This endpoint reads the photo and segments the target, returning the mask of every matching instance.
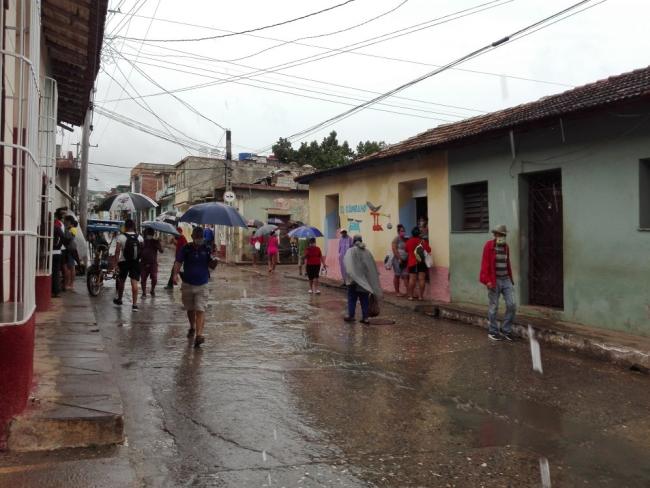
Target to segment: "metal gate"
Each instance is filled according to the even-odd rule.
[[[561,170],[555,170],[528,175],[529,191],[529,274],[528,278],[529,286],[529,304],[536,305],[563,308],[563,223]]]

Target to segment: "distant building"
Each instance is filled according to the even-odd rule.
[[[171,173],[165,172],[161,172],[157,175],[156,182],[156,194],[155,199],[159,206],[158,210],[158,214],[174,210],[176,186],[176,172],[175,171]]]
[[[309,196],[308,189],[304,187],[299,188],[291,177],[291,184],[286,186],[259,184],[233,184],[232,189],[237,198],[231,204],[250,222],[257,220],[266,223],[271,219],[277,219],[282,236],[280,244],[281,259],[285,259],[289,252],[289,238],[285,235],[292,223],[298,222],[307,223],[309,219]],[[234,235],[234,244],[226,251],[226,260],[240,262],[252,260],[251,248],[249,244],[250,237],[255,228],[245,229],[238,228]],[[220,201],[225,191],[223,186],[215,189]]]
[[[56,163],[55,181],[54,204],[54,208],[66,207],[75,212],[78,207],[78,192],[80,176],[80,170],[78,161],[73,155],[70,150],[64,158],[57,154]],[[60,149],[59,145],[56,149]]]
[[[227,167],[226,160],[214,158],[189,156],[175,164],[176,174],[176,180],[174,205],[178,210],[185,211],[193,204],[209,201],[214,201],[221,198],[221,194],[216,194],[215,189],[226,185],[226,172],[230,172],[230,180],[232,184],[243,183],[250,184],[256,181],[267,177],[274,166],[268,164],[266,158],[262,158],[258,161],[253,159],[249,160],[233,161]]]
[[[130,171],[131,185],[131,191],[137,193],[141,193],[155,201],[160,175],[170,175],[176,173],[174,166],[165,164],[143,163],[139,163]],[[138,217],[140,221],[153,220],[160,211],[156,208],[151,208],[146,210],[139,212]]]

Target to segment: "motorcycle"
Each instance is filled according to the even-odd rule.
[[[114,272],[110,269],[109,262],[109,248],[105,245],[98,245],[95,250],[92,264],[88,268],[86,274],[86,280],[88,292],[92,296],[98,296],[102,289],[105,280],[114,278]]]
[[[91,296],[98,296],[101,292],[105,280],[110,280],[115,278],[115,257],[109,255],[109,250],[112,242],[107,242],[102,235],[110,232],[113,236],[120,231],[121,221],[100,220],[88,219],[88,237],[93,257],[92,264],[86,268],[86,282],[88,291]]]

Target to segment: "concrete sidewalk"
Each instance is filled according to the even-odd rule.
[[[574,323],[565,322],[555,319],[552,313],[545,314],[544,310],[533,307],[522,306],[518,311],[513,329],[516,336],[527,338],[529,324],[534,329],[536,338],[545,343],[634,370],[646,373],[650,373],[650,338],[596,328]],[[413,302],[386,292],[382,301],[395,306],[419,312],[432,317],[458,321],[487,329],[487,304],[483,305],[464,303],[447,303],[427,301]],[[341,282],[321,276],[320,281],[322,286],[341,288]],[[307,281],[307,277],[284,273],[286,278]]]
[[[83,280],[76,281],[76,290],[63,293],[60,298],[55,298],[50,311],[37,314],[35,338],[34,379],[35,384],[27,409],[9,424],[8,449],[14,451],[32,451],[115,444],[123,441],[123,408],[119,391],[114,381],[111,361],[104,345],[94,314],[92,305]]]

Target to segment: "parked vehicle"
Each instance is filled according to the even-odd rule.
[[[121,222],[109,221],[89,221],[87,235],[92,236],[89,240],[93,258],[91,263],[86,272],[86,282],[88,291],[91,296],[98,296],[101,292],[105,280],[111,280],[115,278],[115,273],[116,265],[114,256],[110,256],[109,251],[111,244],[104,238],[104,232],[115,233],[120,232],[120,226]]]

